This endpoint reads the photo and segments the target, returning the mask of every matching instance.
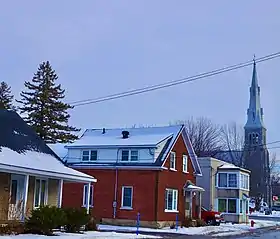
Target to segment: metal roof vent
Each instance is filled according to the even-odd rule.
[[[105,134],[106,130],[105,132],[105,128],[102,129],[102,134]]]
[[[122,135],[123,137],[121,138],[126,139],[127,139],[129,135],[129,132],[127,131],[122,131]]]

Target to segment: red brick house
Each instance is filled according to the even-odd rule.
[[[89,129],[85,131],[81,138],[72,144],[65,146],[68,151],[64,158],[70,167],[96,177],[99,183],[91,187],[90,203],[92,207],[92,214],[103,222],[114,224],[135,224],[138,211],[140,215],[141,225],[145,226],[160,227],[176,220],[176,214],[181,221],[184,217],[200,217],[200,205],[202,188],[196,187],[196,176],[201,176],[201,170],[197,159],[184,126],[180,125],[177,126],[157,127],[122,129]],[[72,206],[81,207],[87,204],[85,198],[81,198],[81,193],[87,194],[88,188],[87,184],[83,186],[73,183],[68,183],[63,186],[63,206]]]

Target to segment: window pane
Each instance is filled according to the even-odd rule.
[[[173,203],[172,210],[177,210],[177,190],[173,190]]]
[[[46,181],[45,180],[41,180],[41,191],[40,206],[41,206],[45,205],[45,201],[46,197],[45,199],[46,191]]]
[[[126,207],[132,207],[132,201],[131,203],[132,199],[131,201],[132,197],[132,188],[124,187],[123,190],[123,206]]]
[[[218,199],[218,211],[221,212],[226,212],[226,199]]]
[[[122,156],[121,160],[124,161],[128,161],[129,159],[129,151],[127,150],[123,150],[122,152]]]
[[[225,173],[219,173],[218,176],[219,174],[218,179],[218,186],[221,187],[227,187],[227,174]]]
[[[183,172],[187,172],[187,156],[185,155],[183,155]]]
[[[84,201],[83,199],[83,205],[86,206],[87,202],[87,195],[88,189],[88,185],[84,185],[84,192],[83,197]]]
[[[131,161],[138,161],[138,151],[136,150],[132,150],[131,153]]]
[[[167,199],[167,208],[168,210],[172,210],[172,203],[173,195],[172,190],[168,190]]]
[[[40,191],[40,180],[36,179],[35,184],[35,201],[34,205],[35,207],[39,207],[39,203]]]
[[[91,160],[97,160],[97,151],[96,150],[92,150],[91,153],[90,161]]]
[[[240,213],[242,213],[243,209],[243,207],[242,209],[243,203],[241,199],[240,201]]]
[[[237,187],[237,174],[228,174],[229,178],[229,187]]]
[[[84,161],[88,161],[89,159],[89,151],[87,150],[85,151],[83,151],[82,160]]]
[[[175,162],[176,156],[175,152],[171,152],[170,157],[170,168],[175,169]]]
[[[12,201],[9,203],[13,204],[16,204],[17,196],[17,180],[12,180],[11,185],[11,197],[10,201]]]
[[[228,199],[228,213],[236,213],[236,199]]]

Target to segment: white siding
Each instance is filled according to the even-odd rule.
[[[120,162],[122,153],[121,152],[122,149],[112,148],[114,149],[97,149],[97,154],[98,162],[110,163],[112,162],[113,163],[117,161],[117,157],[119,162]],[[138,150],[139,154],[138,155],[138,162],[145,163],[150,163],[154,162],[154,155],[151,155],[149,149],[139,149],[131,148],[131,150]],[[81,162],[82,160],[82,151],[85,150],[90,150],[92,149],[87,148],[88,149],[68,149],[68,156],[67,161],[70,162]],[[95,148],[91,150],[96,150]]]

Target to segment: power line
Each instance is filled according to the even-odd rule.
[[[75,107],[90,104],[98,103],[102,102],[116,99],[130,96],[144,93],[157,90],[164,88],[171,87],[177,85],[191,82],[200,80],[201,79],[224,73],[246,67],[251,65],[255,62],[256,63],[258,63],[274,59],[280,57],[280,52],[277,52],[272,54],[261,57],[254,60],[246,61],[248,62],[241,63],[211,71],[184,78],[177,80],[145,87],[114,94],[108,95],[104,97],[102,97],[77,101],[71,103],[69,104]]]

